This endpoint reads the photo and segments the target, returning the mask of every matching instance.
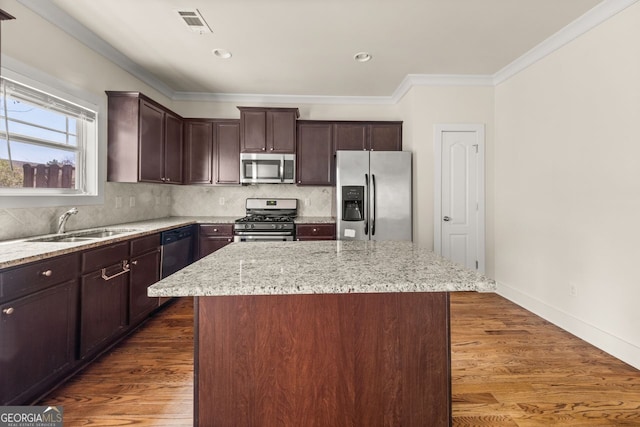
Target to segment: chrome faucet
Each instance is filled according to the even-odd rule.
[[[78,208],[74,207],[72,208],[61,215],[58,220],[58,229],[57,233],[62,235],[65,231],[65,229],[66,223],[70,216],[78,213]]]

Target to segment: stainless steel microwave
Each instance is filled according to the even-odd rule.
[[[276,183],[295,183],[295,154],[272,154],[250,153],[240,153],[240,183],[245,184]]]

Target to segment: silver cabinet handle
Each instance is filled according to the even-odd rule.
[[[451,220],[452,219],[448,216],[444,216],[443,219],[446,223],[447,222]]]
[[[213,229],[214,232],[218,232],[218,229],[216,228]]]
[[[108,281],[114,278],[126,273],[130,271],[130,266],[127,261],[128,260],[123,260],[122,263],[122,271],[119,272],[109,277],[106,273],[106,268],[102,268],[101,278],[102,277],[105,281]]]
[[[14,313],[14,308],[12,307],[10,307],[2,310],[3,314],[10,315]]]
[[[40,275],[43,276],[47,277],[51,277],[53,273],[52,270],[48,270],[41,272]]]

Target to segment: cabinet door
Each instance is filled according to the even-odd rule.
[[[200,236],[199,241],[199,259],[204,257],[212,253],[233,242],[233,237],[220,238],[216,237]]]
[[[199,224],[198,255],[198,259],[206,256],[227,245],[228,244],[233,242],[233,224]]]
[[[91,353],[95,353],[110,344],[111,340],[116,338],[118,334],[125,329],[127,317],[127,287],[130,273],[119,274],[123,271],[121,263],[105,268],[105,279],[102,275],[102,269],[85,275],[81,277],[80,342],[80,357],[84,357]]]
[[[76,336],[77,298],[77,281],[72,280],[10,302],[0,305],[0,370],[2,377],[0,384],[0,405],[15,404],[23,404],[38,396],[65,374],[65,368],[71,367],[74,362]]]
[[[216,184],[240,184],[240,161],[239,157],[240,147],[240,125],[238,120],[232,121],[220,121],[214,123],[214,136],[216,175]]]
[[[296,240],[301,241],[324,240],[336,240],[336,224],[296,224]]]
[[[155,308],[158,306],[158,297],[147,297],[147,288],[160,280],[160,249],[158,248],[151,252],[132,258],[131,265],[129,291],[129,324],[136,324]]]
[[[265,110],[253,111],[247,111],[241,110],[241,148],[242,152],[266,152],[266,147],[267,123]]]
[[[298,123],[297,152],[297,165],[296,169],[297,177],[297,183],[301,185],[333,185],[335,181],[335,164],[333,142],[333,125],[330,123]]]
[[[213,129],[212,122],[208,121],[185,121],[185,184],[213,184],[212,158],[213,150]]]
[[[267,113],[267,142],[266,140],[267,151],[275,153],[295,153],[296,143],[296,112],[287,110],[285,111],[269,110]]]
[[[178,184],[182,183],[183,147],[183,137],[182,120],[178,117],[174,116],[170,114],[166,114],[165,121],[165,138],[164,161],[164,181],[168,183]]]
[[[363,123],[335,123],[335,142],[336,150],[368,150],[367,131],[367,125]]]
[[[370,149],[374,151],[402,151],[402,124],[397,123],[389,124],[376,123],[370,125],[369,134],[370,138]]]
[[[164,118],[165,112],[159,108],[143,100],[140,100],[139,127],[139,181],[150,182],[162,182],[164,163],[163,149],[164,135]],[[136,150],[133,145],[130,150]]]

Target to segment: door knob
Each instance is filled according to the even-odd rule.
[[[444,216],[443,219],[443,220],[447,222],[451,220],[452,219],[448,216]]]

